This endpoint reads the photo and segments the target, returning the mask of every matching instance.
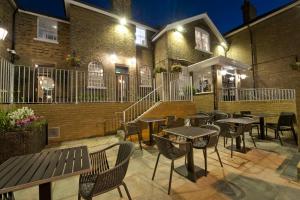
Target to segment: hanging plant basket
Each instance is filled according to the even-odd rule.
[[[163,73],[163,72],[167,72],[167,70],[165,68],[161,67],[156,67],[154,70],[154,74]]]
[[[300,71],[300,62],[295,62],[297,63],[290,64],[290,67],[294,70]]]
[[[182,72],[182,66],[180,65],[173,65],[172,68],[172,70],[170,71],[180,73]]]
[[[81,60],[79,56],[78,57],[75,51],[71,52],[73,53],[67,55],[66,58],[66,62],[67,66],[77,68],[79,68],[81,64]]]

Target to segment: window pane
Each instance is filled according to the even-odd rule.
[[[199,50],[208,51],[210,51],[210,38],[209,34],[205,31],[199,28],[196,28],[195,31],[195,36],[196,46],[195,48]]]
[[[143,46],[147,46],[146,34],[146,30],[141,28],[138,28],[137,26],[136,31],[136,44],[143,45]]]
[[[100,89],[104,87],[105,87],[104,80],[104,72],[102,64],[98,62],[90,62],[88,66],[88,88]]]
[[[151,86],[152,84],[151,74],[151,70],[148,66],[144,66],[140,68],[140,76],[141,86]]]
[[[57,41],[57,22],[49,19],[43,18],[39,17],[41,18],[38,18],[38,38],[43,39]]]

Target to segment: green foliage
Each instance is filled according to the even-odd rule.
[[[10,126],[10,120],[8,116],[8,112],[1,110],[0,111],[0,133],[7,132],[5,131],[9,130]]]
[[[154,70],[154,74],[166,72],[168,71],[164,68],[162,67],[156,67]]]
[[[172,68],[172,72],[178,72],[178,73],[182,72],[182,66],[180,65],[173,65]]]
[[[297,63],[290,64],[290,67],[294,70],[299,70],[300,72],[300,62],[295,62]]]

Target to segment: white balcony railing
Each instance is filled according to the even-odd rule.
[[[295,100],[296,98],[296,93],[295,89],[287,89],[267,88],[253,88],[245,89],[231,88],[221,89],[219,95],[220,101],[269,101],[290,100]]]

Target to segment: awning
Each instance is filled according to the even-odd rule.
[[[247,70],[251,69],[251,66],[243,63],[239,61],[222,56],[215,56],[217,57],[210,58],[200,62],[188,66],[188,70],[191,72],[192,71],[200,71],[206,68],[210,67],[214,65],[224,66],[231,67],[236,69]]]

